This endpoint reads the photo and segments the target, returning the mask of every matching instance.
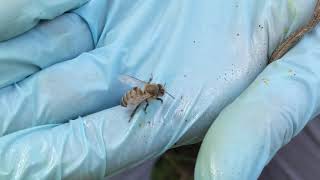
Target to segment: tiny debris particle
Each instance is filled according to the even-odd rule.
[[[262,81],[265,83],[263,84],[269,85],[269,80],[265,78],[262,78]]]
[[[183,99],[183,96],[181,96],[180,99]]]
[[[188,120],[185,120],[186,123]]]
[[[193,42],[194,43],[196,43],[195,39]]]
[[[238,33],[235,35],[240,36],[240,34]]]
[[[257,26],[261,29],[265,28],[261,25]]]
[[[296,72],[295,74],[294,71],[291,69],[288,70],[289,75],[291,75],[296,76]]]
[[[187,75],[184,75],[184,77],[187,77]]]

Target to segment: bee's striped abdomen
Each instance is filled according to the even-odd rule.
[[[142,98],[144,94],[144,93],[140,88],[136,87],[135,87],[129,91],[122,97],[121,102],[121,106],[126,107],[129,105],[135,105],[140,103],[140,101],[136,101]]]
[[[125,98],[125,96],[123,96],[121,100],[121,101],[120,105],[124,107],[127,107],[127,102]]]

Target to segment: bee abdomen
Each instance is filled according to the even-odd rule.
[[[141,90],[142,89],[135,87],[137,88],[132,89],[135,91],[136,95],[141,96],[145,93]]]
[[[140,88],[136,87],[133,88],[133,89],[129,91],[122,97],[121,102],[121,106],[126,107],[129,105],[127,104],[135,104],[135,100],[138,98],[143,96],[144,94],[144,93]]]
[[[124,107],[127,107],[127,104],[126,95],[122,97],[120,105]]]

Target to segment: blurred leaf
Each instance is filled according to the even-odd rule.
[[[152,176],[152,180],[193,180],[194,178],[194,170],[197,154],[199,150],[200,146],[200,142],[199,144],[184,146],[169,150],[163,155],[162,155],[156,163],[153,169]]]

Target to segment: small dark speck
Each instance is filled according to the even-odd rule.
[[[174,143],[174,146],[178,145],[176,144],[178,143]]]
[[[195,39],[193,42],[194,43],[196,43]]]
[[[240,36],[240,34],[238,33],[235,35]]]
[[[181,96],[180,99],[183,99],[183,96]]]
[[[295,76],[296,76],[296,73],[292,74]]]
[[[185,120],[186,123],[188,120]]]
[[[184,75],[184,77],[187,77],[187,75]]]
[[[150,120],[149,122],[148,120],[148,124],[151,124]]]

